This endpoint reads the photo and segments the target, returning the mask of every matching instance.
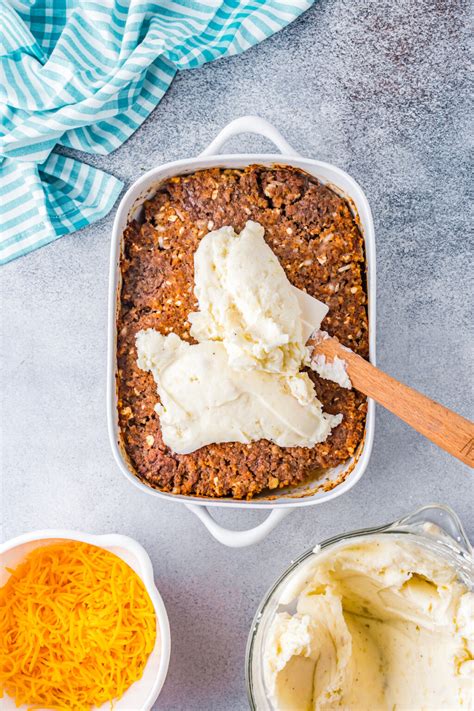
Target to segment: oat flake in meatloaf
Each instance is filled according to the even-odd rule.
[[[198,307],[194,294],[193,256],[200,239],[209,231],[230,224],[239,233],[248,219],[261,223],[265,229],[265,239],[278,257],[291,283],[326,303],[330,310],[321,327],[364,357],[368,356],[368,327],[367,323],[363,239],[346,201],[303,171],[289,167],[252,166],[241,170],[209,169],[171,179],[164,183],[154,197],[145,203],[145,220],[143,224],[131,223],[125,231],[121,268],[123,280],[118,328],[118,368],[119,422],[125,450],[139,477],[152,486],[171,493],[215,497],[250,498],[265,489],[273,489],[302,482],[317,470],[332,467],[343,462],[354,453],[363,436],[367,400],[357,392],[344,389],[309,372],[325,411],[334,414],[343,412],[343,420],[326,441],[311,448],[282,448],[264,439],[250,444],[228,443],[209,445],[188,455],[177,455],[163,444],[158,416],[153,409],[158,399],[153,375],[140,370],[136,363],[135,335],[140,329],[154,328],[163,334],[174,332],[191,343],[187,314]]]

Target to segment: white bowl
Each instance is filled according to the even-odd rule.
[[[64,540],[79,541],[102,548],[116,555],[128,564],[143,582],[153,604],[157,621],[157,633],[155,646],[149,657],[141,679],[132,684],[119,701],[114,704],[114,710],[119,711],[149,711],[159,695],[167,674],[170,655],[170,633],[168,617],[161,597],[154,583],[152,564],[148,555],[141,545],[131,538],[119,534],[99,535],[91,535],[83,532],[64,530],[43,530],[31,532],[10,540],[0,546],[0,586],[4,585],[10,576],[6,569],[16,567],[33,549]],[[14,701],[7,696],[0,701],[2,711],[18,711]],[[110,702],[100,706],[100,711],[110,711]],[[27,705],[19,707],[20,711],[27,711]]]
[[[369,399],[364,437],[355,454],[348,462],[328,470],[317,481],[261,494],[250,501],[245,501],[228,498],[216,499],[171,494],[153,488],[142,481],[135,473],[122,444],[118,420],[116,378],[116,322],[120,299],[121,280],[120,267],[124,230],[129,222],[141,215],[143,202],[155,194],[160,184],[171,177],[209,168],[243,168],[252,164],[271,166],[276,164],[294,166],[309,173],[347,199],[358,221],[365,243],[370,361],[375,365],[375,298],[375,242],[373,221],[369,204],[363,191],[353,178],[340,169],[327,163],[301,157],[276,128],[260,117],[246,116],[236,119],[227,125],[199,156],[172,162],[154,168],[143,175],[129,189],[120,202],[114,222],[111,244],[109,290],[107,405],[109,439],[115,459],[122,473],[134,484],[151,495],[184,503],[202,522],[216,539],[227,546],[236,547],[251,545],[261,540],[294,508],[324,503],[348,491],[360,478],[367,467],[373,443],[375,407],[373,401]],[[240,531],[229,530],[217,523],[210,514],[209,509],[214,507],[230,507],[244,509],[266,509],[272,511],[267,519],[253,529]],[[254,133],[265,137],[274,143],[281,152],[274,154],[219,154],[221,148],[228,139],[242,133]],[[344,476],[343,481],[329,490],[323,489],[324,482],[336,481]]]

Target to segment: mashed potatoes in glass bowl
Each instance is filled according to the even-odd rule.
[[[339,709],[368,710],[474,709],[474,607],[472,550],[456,515],[446,507],[430,505],[388,526],[345,534],[324,542],[298,559],[274,586],[260,606],[250,635],[247,653],[247,682],[251,707],[260,711],[302,711]]]

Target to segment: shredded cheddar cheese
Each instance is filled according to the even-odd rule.
[[[6,693],[19,705],[26,704],[29,709],[88,711],[94,706],[119,699],[132,683],[140,679],[149,655],[154,648],[156,635],[156,618],[151,600],[141,580],[123,560],[103,549],[73,540],[40,547],[32,551],[25,561],[12,570],[9,580],[0,590],[0,698]]]

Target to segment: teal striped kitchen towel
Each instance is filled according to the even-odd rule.
[[[3,0],[0,9],[0,31],[2,35],[0,90],[0,264],[5,263],[93,222],[109,212],[122,189],[122,181],[94,167],[53,150],[58,145],[94,154],[107,154],[119,147],[141,124],[163,96],[177,71],[196,67],[220,57],[240,53],[276,32],[309,7],[312,0],[122,0]]]

